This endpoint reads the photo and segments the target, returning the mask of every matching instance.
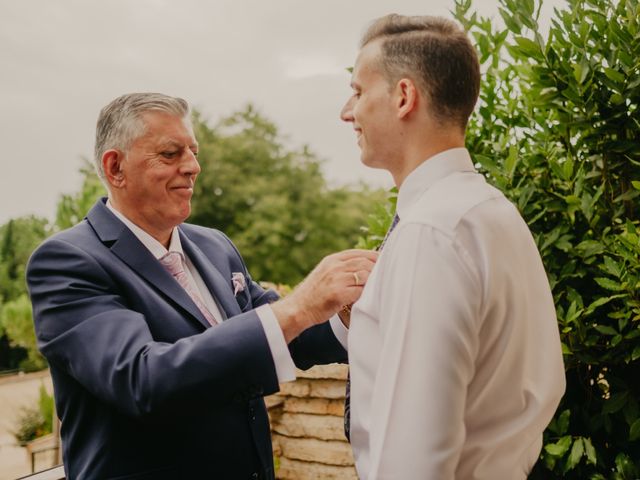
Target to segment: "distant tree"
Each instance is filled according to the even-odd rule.
[[[99,178],[93,166],[89,161],[85,159],[80,171],[83,176],[83,182],[79,191],[75,194],[65,194],[61,196],[57,206],[55,225],[57,230],[63,230],[76,224],[82,220],[98,198],[106,195],[106,190],[103,184]]]
[[[80,170],[83,175],[83,183],[79,192],[72,195],[62,195],[57,206],[56,222],[53,226],[44,217],[26,216],[10,220],[0,227],[0,369],[38,370],[47,366],[45,360],[37,350],[30,303],[27,294],[25,275],[26,266],[29,258],[34,249],[53,232],[72,226],[82,219],[91,206],[105,191],[92,166],[87,161]]]
[[[37,245],[48,235],[50,230],[46,219],[33,216],[25,216],[10,220],[0,227],[0,369],[17,369],[22,362],[28,362],[28,351],[10,337],[11,326],[3,321],[4,312],[8,310],[6,303],[10,304],[26,294],[25,269],[28,258]],[[9,311],[13,308],[9,304]]]
[[[18,297],[26,292],[25,269],[27,261],[35,247],[45,239],[50,233],[47,220],[43,218],[34,216],[25,216],[10,220],[0,227],[0,301],[9,301]]]
[[[258,279],[293,284],[301,280],[324,255],[354,246],[366,217],[384,197],[383,193],[362,187],[355,189],[347,187],[331,189],[323,177],[320,160],[306,147],[291,150],[285,146],[276,126],[249,105],[243,110],[223,119],[214,127],[209,127],[199,116],[195,116],[195,128],[200,147],[199,159],[202,167],[193,201],[193,212],[190,222],[217,228],[229,235],[242,253],[253,276]]]
[[[26,351],[26,358],[21,361],[19,367],[25,371],[39,370],[46,367],[46,361],[37,348],[33,322],[31,304],[27,294],[23,294],[17,298],[2,305],[0,311],[0,326],[7,336],[11,347],[20,347]]]

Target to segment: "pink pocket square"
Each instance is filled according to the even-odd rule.
[[[246,286],[246,280],[244,275],[240,272],[232,272],[232,284],[234,288],[234,295],[236,295],[241,292],[245,290]]]

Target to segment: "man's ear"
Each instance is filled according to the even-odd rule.
[[[398,118],[402,119],[406,117],[418,107],[418,92],[414,83],[411,79],[403,78],[396,83],[397,103],[397,112]]]
[[[122,188],[125,183],[125,176],[121,166],[125,156],[120,150],[110,149],[105,152],[102,157],[102,165],[105,176],[105,178],[110,186],[114,188]]]

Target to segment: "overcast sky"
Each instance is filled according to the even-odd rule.
[[[386,13],[450,15],[454,0],[173,0],[0,0],[0,143],[3,147],[0,174],[0,222],[26,214],[37,214],[52,219],[59,195],[79,190],[81,157],[91,157],[96,119],[100,108],[120,94],[136,91],[157,91],[185,98],[212,123],[251,102],[280,128],[293,147],[307,144],[325,161],[324,172],[332,185],[364,181],[375,186],[391,187],[391,177],[385,172],[370,170],[361,165],[353,131],[338,119],[339,110],[350,93],[347,67],[353,64],[360,35],[369,21]],[[474,0],[474,8],[497,19],[497,1]],[[545,9],[562,4],[561,0],[546,0]]]

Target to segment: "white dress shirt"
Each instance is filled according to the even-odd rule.
[[[226,318],[199,273],[182,248],[177,227],[173,229],[168,250],[151,235],[135,224],[113,206],[109,199],[106,205],[113,214],[129,228],[138,239],[158,260],[170,251],[180,253],[185,260],[185,270],[190,282],[196,286],[206,306],[218,322]],[[262,305],[255,310],[264,329],[274,362],[279,383],[296,380],[295,365],[289,351],[281,328],[274,313],[269,305]],[[344,346],[348,332],[336,314],[329,320],[334,333]]]
[[[553,415],[565,388],[564,370],[554,305],[547,277],[531,233],[515,207],[477,172],[465,148],[445,151],[425,161],[406,178],[399,191],[397,209],[400,222],[388,239],[359,301],[353,306],[348,339],[351,381],[351,441],[360,479],[489,480],[523,480],[539,456],[543,432]]]

